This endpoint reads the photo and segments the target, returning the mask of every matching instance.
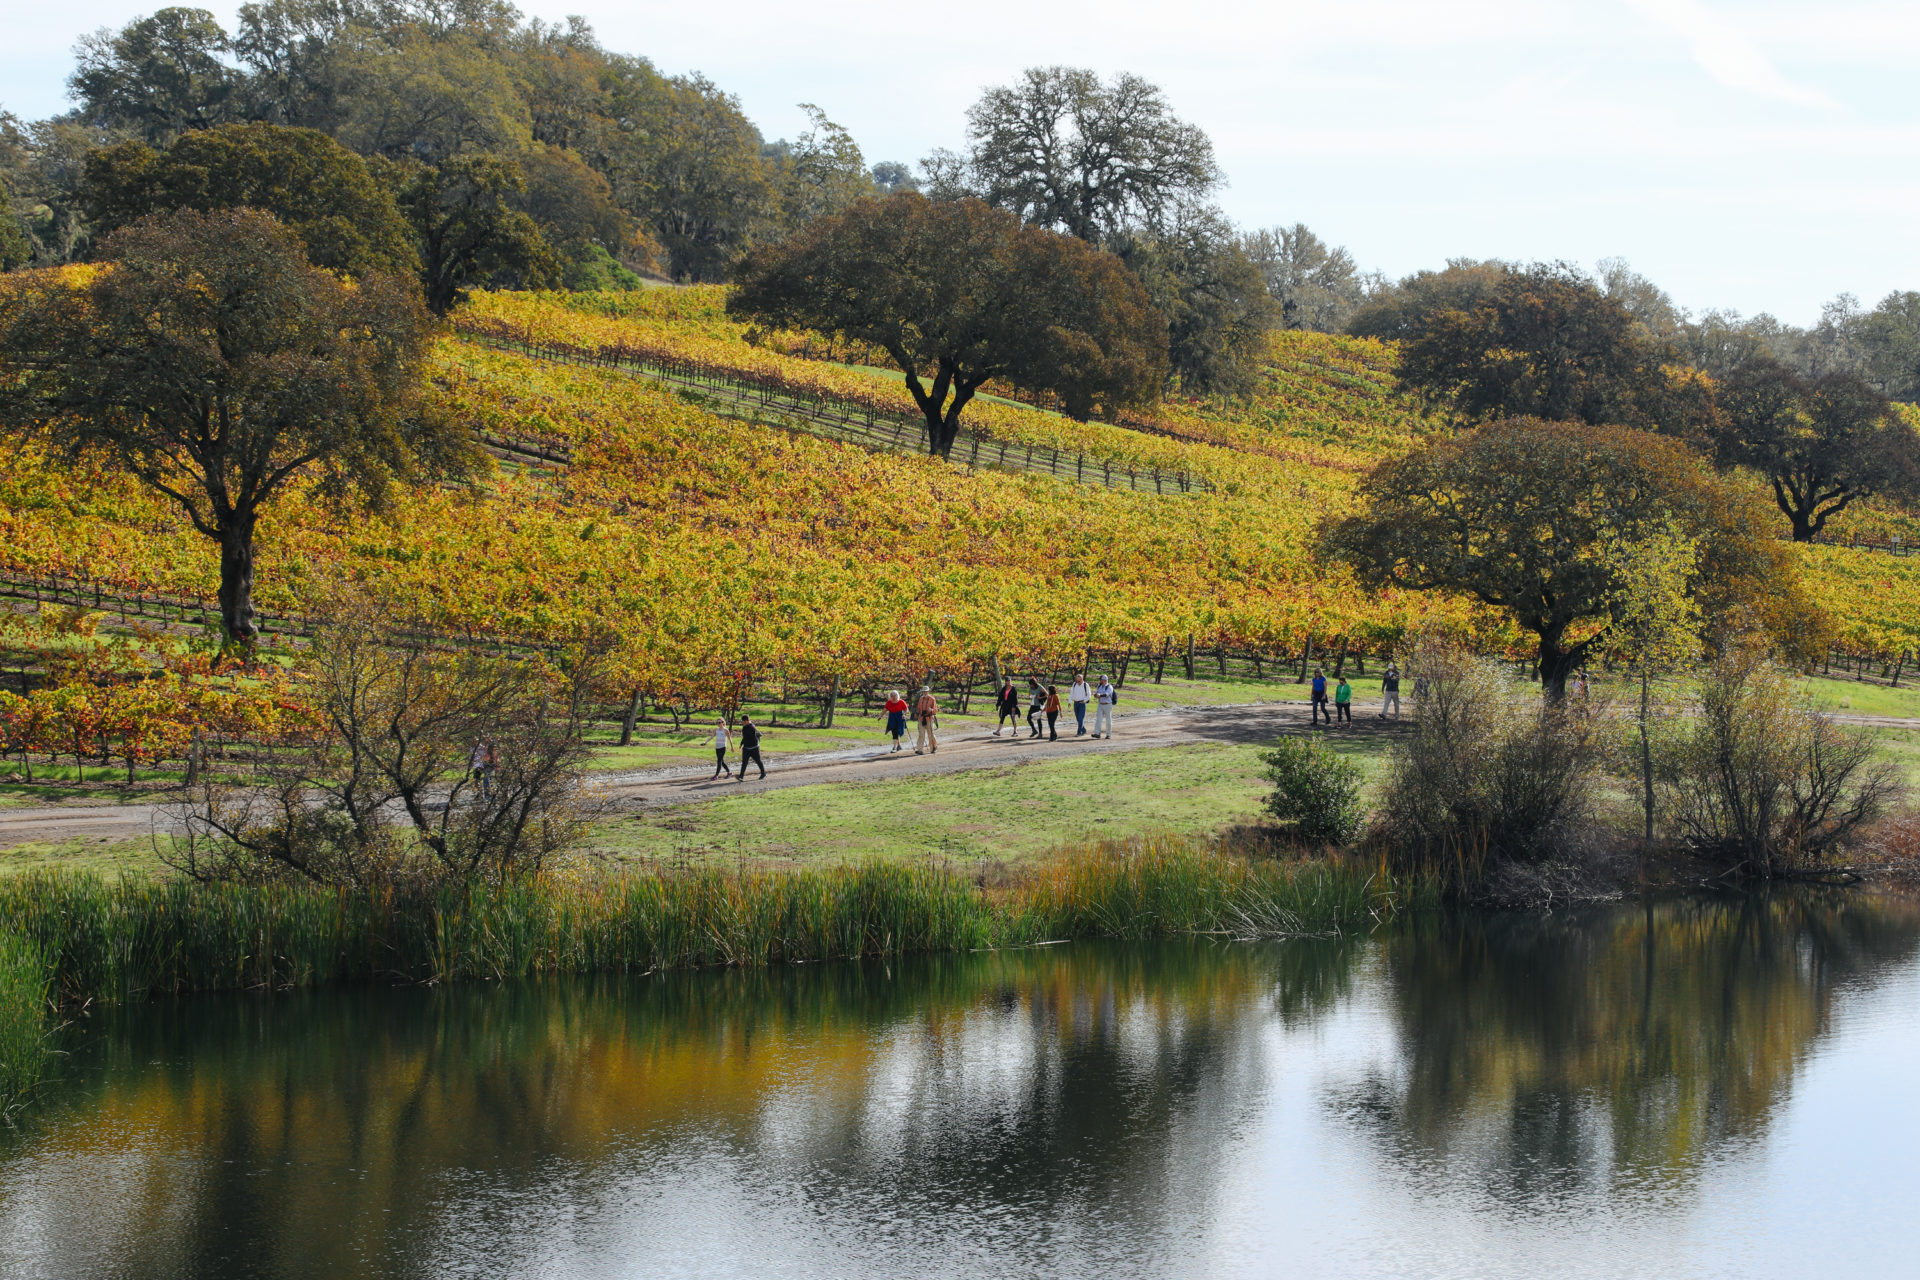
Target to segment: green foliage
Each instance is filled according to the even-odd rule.
[[[162,152],[135,141],[93,152],[86,161],[84,198],[95,236],[102,237],[149,214],[183,207],[204,211],[246,207],[268,212],[300,237],[313,264],[356,276],[374,272],[405,276],[420,269],[410,230],[397,211],[392,196],[374,181],[363,159],[321,132],[262,124],[239,124],[184,134]]]
[[[1246,396],[1256,387],[1267,332],[1279,323],[1283,312],[1269,291],[1266,277],[1223,216],[1213,209],[1187,210],[1164,229],[1124,233],[1113,240],[1123,260],[1146,287],[1149,299],[1166,320],[1170,366],[1182,392],[1189,396]]]
[[[14,210],[13,199],[5,184],[0,182],[0,271],[12,270],[27,263],[32,258],[32,245]]]
[[[537,289],[558,273],[560,265],[533,218],[516,206],[527,194],[526,176],[517,162],[497,155],[471,155],[450,160],[438,166],[395,166],[390,175],[399,177],[397,204],[413,228],[420,250],[422,287],[427,306],[435,315],[444,315],[466,296],[468,287],[486,281]]]
[[[1344,844],[1357,834],[1365,817],[1360,795],[1363,774],[1358,765],[1309,737],[1282,738],[1262,757],[1274,789],[1267,803],[1268,812],[1277,820],[1290,824],[1301,841]]]
[[[237,75],[221,59],[232,48],[227,35],[210,11],[175,6],[134,21],[117,34],[103,31],[83,39],[78,46],[79,64],[68,85],[89,118],[135,130],[150,143],[163,144],[186,130],[208,127],[229,118],[239,84]]]
[[[29,873],[0,880],[0,914],[49,962],[56,991],[65,1001],[116,1000],[208,990],[319,985],[347,981],[494,979],[540,973],[637,972],[708,965],[759,965],[1015,945],[1063,937],[1143,937],[1226,931],[1252,936],[1365,927],[1385,902],[1368,869],[1328,860],[1304,864],[1253,862],[1166,838],[1077,849],[1007,890],[985,891],[967,877],[922,863],[875,862],[856,867],[766,872],[650,873],[400,892],[389,889],[342,891],[287,882],[258,886]]]
[[[48,1055],[49,972],[45,956],[34,940],[9,928],[0,932],[0,1114],[8,1112],[39,1079]]]

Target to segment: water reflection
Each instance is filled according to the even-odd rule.
[[[1867,984],[1915,954],[1920,912],[1853,899],[1779,897],[1554,916],[1456,919],[1376,939],[1263,945],[1082,946],[860,966],[485,987],[182,1000],[97,1015],[60,1095],[31,1128],[0,1146],[0,1273],[30,1275],[1206,1274],[1272,1271],[1276,1258],[1344,1257],[1354,1233],[1371,1232],[1377,1257],[1400,1256],[1433,1221],[1369,1216],[1409,1183],[1512,1208],[1630,1186],[1681,1207],[1701,1198],[1700,1171],[1717,1149],[1760,1141],[1848,983]],[[1323,1265],[1323,1273],[1371,1273],[1371,1265]]]
[[[1546,916],[1509,913],[1437,922],[1403,931],[1380,948],[1400,1052],[1359,1086],[1336,1092],[1387,1145],[1415,1167],[1451,1180],[1466,1177],[1478,1190],[1523,1201],[1583,1194],[1598,1186],[1679,1186],[1689,1181],[1719,1146],[1756,1139],[1830,1020],[1836,993],[1911,958],[1920,939],[1920,912],[1912,905],[1829,892],[1645,902],[1634,908]]]

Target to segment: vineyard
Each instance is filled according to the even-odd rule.
[[[851,698],[912,678],[970,685],[993,664],[1066,670],[1094,654],[1162,666],[1197,653],[1294,666],[1310,653],[1380,655],[1410,631],[1442,619],[1472,629],[1489,649],[1519,649],[1490,613],[1454,599],[1362,591],[1308,555],[1314,523],[1346,504],[1359,469],[1435,428],[1394,388],[1390,350],[1376,343],[1306,334],[1275,335],[1260,395],[1239,406],[1172,402],[1141,422],[1083,423],[1004,397],[969,406],[971,440],[950,464],[844,428],[914,420],[901,379],[797,336],[749,333],[726,318],[719,289],[656,290],[624,295],[480,295],[437,349],[433,395],[507,462],[468,485],[419,488],[385,521],[338,514],[299,494],[281,501],[260,528],[257,599],[269,635],[299,636],[316,591],[345,578],[392,598],[448,641],[538,647],[591,633],[613,645],[614,698],[688,709],[733,701],[770,686]],[[204,628],[217,583],[217,555],[170,504],[107,467],[21,450],[0,477],[0,595],[107,614],[179,634]],[[1889,662],[1920,645],[1920,561],[1839,544],[1799,549],[1812,591],[1837,618],[1843,653]]]

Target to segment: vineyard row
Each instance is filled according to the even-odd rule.
[[[791,388],[775,375],[752,375],[652,349],[625,344],[590,347],[539,339],[502,322],[463,318],[454,320],[455,332],[485,345],[544,360],[631,373],[707,397],[712,407],[759,414],[779,419],[774,423],[883,451],[925,453],[927,436],[924,420],[878,405],[838,401]],[[1210,491],[1212,485],[1187,473],[1116,466],[1109,460],[1035,444],[1017,444],[980,435],[962,426],[950,458],[968,465],[1043,474],[1077,483],[1166,494]]]

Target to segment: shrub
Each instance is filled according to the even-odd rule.
[[[1816,868],[1851,843],[1884,812],[1899,790],[1892,765],[1872,763],[1873,743],[1864,733],[1850,732],[1804,703],[1760,646],[1733,642],[1717,653],[1702,682],[1699,714],[1663,763],[1662,787],[1671,819],[1685,843],[1695,852],[1751,875],[1767,877]]]
[[[1267,801],[1267,810],[1277,820],[1290,824],[1300,840],[1316,843],[1345,843],[1357,835],[1365,815],[1359,798],[1361,771],[1354,762],[1309,738],[1285,737],[1262,756],[1275,789]]]
[[[1473,872],[1490,862],[1541,862],[1562,851],[1590,815],[1602,755],[1595,716],[1583,708],[1549,703],[1503,668],[1450,643],[1428,641],[1415,652],[1413,665],[1425,682],[1411,732],[1395,746],[1390,758],[1381,832],[1389,848],[1404,861]]]

